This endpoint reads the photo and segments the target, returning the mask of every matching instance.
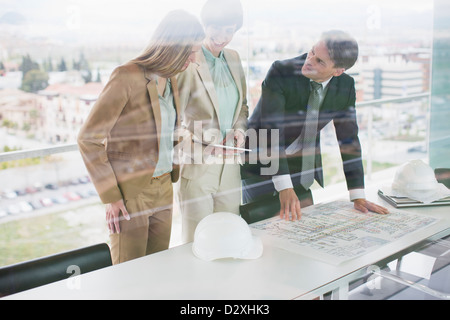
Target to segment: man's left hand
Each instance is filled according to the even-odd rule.
[[[370,211],[380,214],[388,214],[389,210],[383,207],[371,202],[366,200],[367,199],[357,199],[355,200],[354,201],[354,208],[364,213],[366,213]]]

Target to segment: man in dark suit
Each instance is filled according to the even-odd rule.
[[[354,79],[343,72],[353,66],[358,56],[358,45],[352,37],[341,31],[330,31],[323,34],[321,38],[308,53],[298,57],[273,63],[262,85],[262,95],[249,121],[248,132],[267,129],[268,151],[263,152],[264,147],[259,134],[257,149],[258,162],[254,164],[247,160],[242,169],[244,207],[241,207],[241,213],[245,217],[262,210],[278,212],[282,218],[297,220],[301,217],[301,208],[313,204],[312,194],[309,188],[315,179],[323,188],[323,176],[320,146],[320,130],[329,122],[333,121],[340,149],[348,189],[355,208],[363,212],[372,211],[382,214],[389,213],[386,209],[366,200],[364,194],[364,176],[355,107],[356,96]],[[261,158],[261,154],[272,154],[270,166],[273,168],[273,161],[278,161],[277,171],[267,175],[261,174],[270,165]],[[247,145],[251,148],[251,141],[247,140]]]

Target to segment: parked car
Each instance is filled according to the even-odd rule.
[[[7,199],[13,199],[17,197],[17,193],[13,190],[11,190],[7,189],[3,191],[2,196]]]
[[[39,201],[35,200],[31,201],[30,200],[30,205],[32,206],[34,210],[38,210],[42,208],[43,208],[43,204]]]
[[[52,198],[52,202],[56,204],[64,204],[70,201],[66,198],[62,196],[57,196]]]
[[[88,193],[92,196],[98,196],[98,194],[96,190],[92,188],[90,188],[89,190],[88,188]]]
[[[76,194],[78,193],[72,192],[66,192],[64,195],[64,197],[70,201],[76,201],[80,199],[81,199],[80,195]]]
[[[425,146],[423,146],[419,145],[419,146],[410,147],[408,150],[409,153],[413,152],[426,153],[426,151],[427,151]]]
[[[21,211],[20,207],[18,205],[12,204],[7,207],[7,210],[10,215],[12,215],[19,214]]]
[[[81,182],[78,181],[80,180],[75,178],[70,180],[69,181],[69,185],[77,185]]]
[[[43,184],[39,182],[35,182],[33,185],[33,189],[34,188],[38,191],[42,191],[43,187],[44,188]]]
[[[33,210],[33,208],[29,203],[25,201],[22,201],[18,203],[18,207],[20,208],[21,212],[29,212]]]
[[[53,201],[49,198],[41,198],[40,200],[41,204],[45,207],[49,207],[53,205]]]
[[[7,210],[0,208],[0,218],[5,217],[9,214],[8,213]]]
[[[87,190],[80,190],[76,192],[80,197],[84,199],[86,198],[90,198],[92,196],[90,192]]]
[[[25,190],[25,192],[29,194],[33,194],[39,191],[36,187],[32,186],[28,187],[26,187]]]
[[[85,184],[90,182],[90,178],[88,176],[85,176],[81,177],[78,179],[79,183]]]
[[[26,195],[26,193],[25,189],[19,189],[15,190],[15,191],[17,195],[18,196],[22,196]]]
[[[55,184],[53,183],[49,183],[45,185],[45,188],[48,189],[53,190],[57,190],[58,188],[59,187]]]

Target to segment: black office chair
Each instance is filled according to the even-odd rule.
[[[438,182],[443,184],[448,188],[450,188],[450,168],[437,168],[434,170],[436,178]]]
[[[275,191],[275,190],[272,180],[267,180],[247,179],[242,181],[243,204],[240,207],[240,216],[249,224],[277,216],[280,210],[280,206],[279,193]],[[303,208],[313,203],[313,199],[311,190],[306,191],[299,185],[293,187],[298,196],[300,194],[299,199]]]
[[[243,203],[240,207],[240,216],[249,224],[272,217],[280,212],[280,206],[279,197],[274,188],[272,180],[261,178],[263,177],[253,177],[242,180]]]
[[[53,255],[11,265],[0,268],[0,297],[5,296],[23,291],[61,280],[68,279],[73,273],[67,268],[70,266],[77,266],[81,274],[86,273],[112,265],[110,250],[106,243],[103,243]]]

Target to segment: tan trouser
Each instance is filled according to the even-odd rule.
[[[181,178],[179,193],[180,205],[182,220],[182,239],[183,243],[194,241],[194,236],[195,230],[199,222],[206,216],[215,212],[230,212],[238,215],[241,197],[240,168],[238,164],[213,164],[208,166],[208,170],[202,176],[195,179],[189,179]]]
[[[125,201],[125,205],[131,218],[128,222],[121,215],[120,228],[121,232],[118,234],[110,234],[111,244],[111,252],[113,264],[120,263],[164,250],[168,249],[170,241],[172,219],[173,199],[173,188],[170,175],[166,175],[159,179],[152,179],[151,182],[136,198]]]

